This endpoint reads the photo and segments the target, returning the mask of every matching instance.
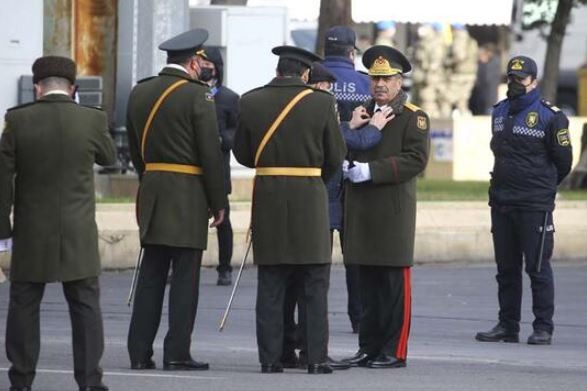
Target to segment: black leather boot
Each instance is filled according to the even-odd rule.
[[[485,332],[478,332],[475,337],[476,341],[489,342],[506,342],[515,343],[519,342],[518,332],[512,331],[507,329],[500,324],[498,324],[493,328],[489,331]]]

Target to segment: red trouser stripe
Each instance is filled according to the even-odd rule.
[[[409,334],[410,329],[411,313],[411,268],[407,267],[403,270],[404,280],[404,297],[403,320],[402,326],[400,334],[400,338],[397,346],[396,357],[401,360],[406,360],[407,356],[407,345]]]

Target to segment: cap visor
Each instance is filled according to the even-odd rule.
[[[522,78],[526,78],[526,77],[530,76],[530,74],[520,71],[511,71],[506,74],[509,76],[513,76],[511,75]]]

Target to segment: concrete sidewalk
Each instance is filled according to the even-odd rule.
[[[490,220],[489,209],[486,202],[418,202],[415,263],[434,263],[449,262],[476,263],[490,261],[494,258],[490,231]],[[139,247],[138,232],[135,219],[134,204],[97,204],[97,221],[99,229],[99,244],[104,269],[122,269],[134,267]],[[555,213],[555,249],[554,258],[572,261],[586,258],[587,252],[587,201],[558,201]],[[246,202],[231,203],[231,220],[234,231],[234,249],[233,264],[239,264],[245,251],[245,238],[250,216],[250,203]],[[215,229],[210,229],[209,234],[209,244],[203,260],[204,265],[216,265],[218,261],[218,251]],[[335,263],[343,262],[337,238],[335,241],[333,259]],[[9,265],[9,255],[3,253],[0,257],[0,264],[4,269]]]

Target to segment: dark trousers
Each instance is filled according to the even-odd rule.
[[[231,260],[233,253],[233,231],[230,219],[230,206],[226,205],[225,214],[223,222],[217,227],[217,234],[219,258],[219,264],[216,270],[220,273],[225,271],[232,272]]]
[[[351,324],[356,325],[360,323],[362,309],[361,304],[359,278],[359,269],[358,265],[344,264],[345,272],[347,292],[347,313],[351,322]],[[342,231],[339,231],[339,236],[341,248],[344,248],[344,235]],[[333,245],[333,239],[334,231],[331,229],[331,250]]]
[[[410,329],[411,315],[411,268],[405,267],[370,266],[359,265],[361,296],[363,310],[359,332],[359,349],[363,352],[373,356],[384,354],[403,360],[407,359],[407,347]]]
[[[298,309],[298,321],[296,325],[295,312],[296,306],[301,310],[302,304],[298,305],[300,293],[298,290],[299,289],[298,282],[295,275],[292,275],[286,282],[286,287],[284,301],[284,322],[283,326],[284,330],[283,349],[283,355],[288,354],[295,351],[297,349],[303,349],[305,344],[304,336],[301,327],[305,318]]]
[[[74,373],[74,377],[79,387],[94,386],[101,385],[102,373],[99,363],[103,353],[104,345],[103,325],[99,300],[100,295],[98,277],[94,277],[73,281],[63,282],[63,291],[68,304],[72,330]],[[7,318],[6,335],[6,350],[8,359],[12,364],[8,374],[13,387],[30,387],[33,382],[40,349],[40,304],[44,293],[45,283],[19,282],[10,282],[10,298]]]
[[[304,338],[307,345],[307,355],[309,364],[321,363],[326,361],[328,338],[327,295],[329,284],[330,264],[313,264],[309,265],[258,265],[258,281],[256,309],[257,341],[259,353],[259,359],[262,364],[274,364],[280,362],[284,340],[284,312],[287,283],[293,278],[296,282],[298,292],[300,292],[299,311],[305,314],[305,320],[300,319],[304,324],[299,327],[305,333]]]
[[[546,234],[544,246],[541,273],[536,272],[536,266],[539,254],[545,212],[539,211],[527,211],[494,207],[491,211],[493,240],[497,270],[496,279],[498,283],[499,315],[499,322],[508,329],[518,333],[521,316],[522,288],[522,268],[525,260],[525,270],[530,278],[532,294],[532,308],[535,318],[533,325],[534,330],[542,330],[553,333],[554,297],[554,282],[550,259],[552,255],[554,243],[554,229],[552,221],[552,214],[548,213]]]
[[[128,338],[128,352],[132,363],[148,361],[153,355],[153,344],[160,322],[166,282],[171,263],[173,270],[170,284],[169,301],[169,313],[168,317],[169,328],[164,340],[163,361],[183,361],[191,358],[190,352],[191,338],[197,310],[201,259],[202,255],[202,250],[155,245],[146,245],[138,279]]]

